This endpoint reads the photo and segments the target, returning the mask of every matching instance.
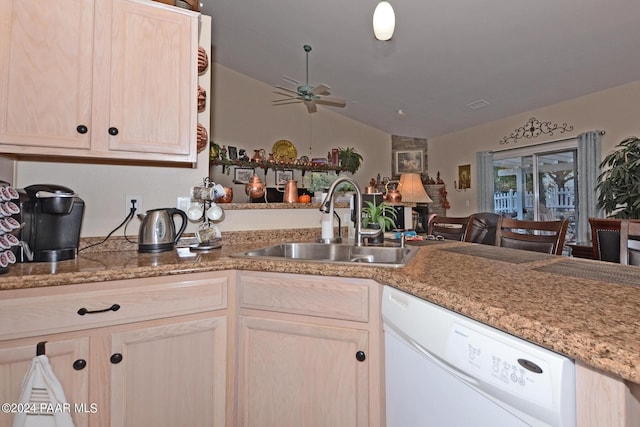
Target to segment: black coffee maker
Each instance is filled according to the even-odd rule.
[[[21,214],[20,222],[24,224],[18,237],[23,241],[27,243],[33,254],[33,262],[53,262],[71,259],[76,257],[80,236],[80,232],[84,210],[84,202],[71,189],[59,185],[45,184],[38,184],[26,187],[19,191],[20,195],[19,199]],[[17,257],[20,262],[30,261],[23,252]]]

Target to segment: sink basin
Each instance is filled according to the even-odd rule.
[[[348,264],[359,263],[377,266],[402,267],[413,257],[419,248],[415,247],[367,246],[358,247],[353,245],[345,244],[301,243],[284,243],[263,248],[232,255],[232,257],[244,258],[265,259],[273,260],[278,259],[290,261],[294,260],[305,261]]]

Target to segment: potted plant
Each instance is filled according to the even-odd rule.
[[[369,201],[364,201],[365,205],[362,209],[363,216],[362,221],[362,226],[365,228],[380,229],[383,231],[392,229],[396,227],[395,221],[397,218],[396,210],[392,207],[382,202],[377,205]],[[381,234],[378,238],[371,239],[370,243],[383,243],[385,237]]]
[[[597,206],[604,210],[607,216],[615,218],[640,218],[640,139],[636,137],[630,137],[617,144],[618,149],[606,156],[600,164],[600,168],[605,170],[599,174],[596,187],[598,194]]]
[[[340,161],[340,165],[346,169],[353,174],[360,168],[363,158],[361,154],[357,153],[355,148],[351,147],[338,147],[338,157]]]

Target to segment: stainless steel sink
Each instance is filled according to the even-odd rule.
[[[420,248],[414,247],[378,246],[357,246],[346,244],[300,243],[285,243],[231,255],[231,257],[275,260],[276,259],[291,261],[293,260],[345,264],[362,263],[376,266],[399,267],[405,266]]]

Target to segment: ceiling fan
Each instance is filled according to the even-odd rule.
[[[294,103],[303,102],[307,108],[309,113],[313,113],[317,111],[317,104],[339,107],[346,107],[346,101],[341,98],[330,96],[330,87],[324,84],[321,84],[315,87],[310,86],[308,80],[309,71],[308,62],[309,52],[313,49],[308,45],[303,46],[306,53],[306,84],[300,86],[295,90],[280,86],[273,86],[278,90],[273,92],[286,97],[285,98],[274,100],[272,104],[276,106]]]

